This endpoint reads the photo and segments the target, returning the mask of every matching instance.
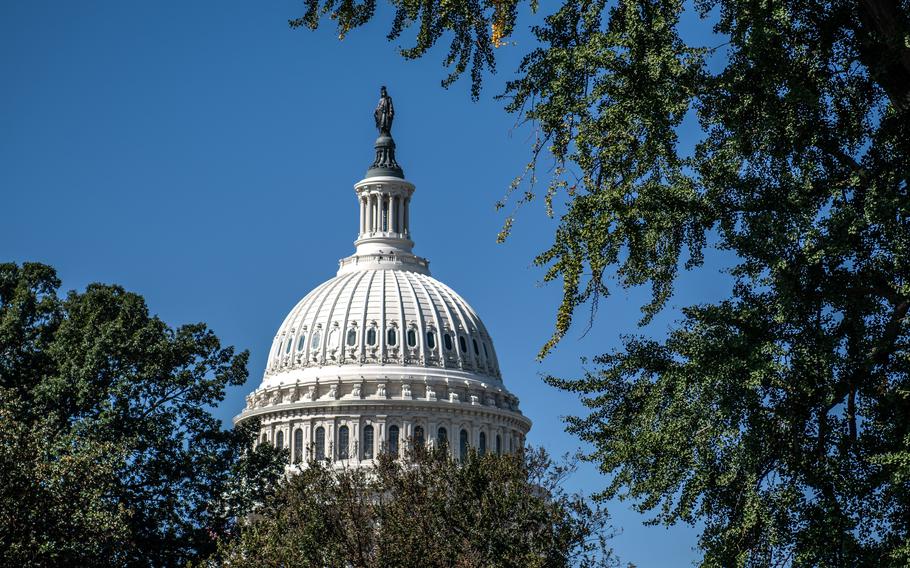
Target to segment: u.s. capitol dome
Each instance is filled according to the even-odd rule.
[[[354,186],[359,212],[359,231],[354,255],[341,260],[337,275],[314,289],[292,308],[275,335],[261,385],[247,397],[247,406],[234,422],[257,418],[261,420],[259,441],[290,449],[291,464],[304,464],[309,458],[331,460],[347,466],[368,465],[381,451],[399,453],[406,444],[446,444],[456,458],[471,446],[482,452],[509,452],[520,448],[532,423],[519,411],[517,398],[508,391],[503,382],[492,339],[474,309],[451,288],[430,276],[429,261],[413,254],[410,227],[410,205],[416,187],[406,179],[395,157],[395,144],[391,137],[392,103],[384,89],[375,116],[380,135],[375,144],[376,158],[365,177]]]

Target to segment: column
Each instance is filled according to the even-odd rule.
[[[396,196],[392,196],[390,199],[392,205],[390,209],[390,214],[393,222],[389,224],[391,232],[396,233],[400,232],[400,226],[398,221],[399,213],[400,202],[400,198]]]
[[[404,222],[403,231],[402,231],[405,235],[409,235],[409,207],[410,197],[405,199],[404,206]]]
[[[380,223],[379,217],[382,213],[379,206],[379,194],[374,192],[373,197],[373,233],[377,232],[381,226],[381,221]]]
[[[381,199],[381,212],[380,217],[381,221],[380,226],[380,230],[383,232],[387,232],[390,230],[389,215],[389,211],[390,205],[388,196],[382,194]]]
[[[357,464],[359,464],[361,460],[361,433],[360,435],[362,418],[361,416],[356,422],[351,422],[350,426],[350,437],[351,441],[350,458]]]
[[[371,231],[376,233],[379,229],[380,225],[379,218],[380,214],[379,207],[379,198],[378,194],[371,194],[372,204],[372,226]]]
[[[366,196],[366,223],[365,232],[368,233],[372,232],[372,196],[368,193]]]
[[[304,459],[307,460],[311,459],[313,456],[313,448],[312,444],[314,443],[312,432],[313,432],[312,419],[311,419],[305,423],[304,428]]]

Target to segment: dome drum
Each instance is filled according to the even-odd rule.
[[[512,452],[523,446],[525,435],[531,423],[526,418],[509,413],[491,414],[476,409],[452,407],[418,409],[395,403],[380,405],[352,405],[331,409],[324,407],[289,407],[279,412],[264,412],[260,415],[261,421],[258,443],[273,443],[291,451],[291,467],[302,465],[310,458],[329,459],[338,467],[370,464],[381,451],[402,451],[407,444],[424,444],[431,447],[445,444],[456,458],[467,449],[460,439],[464,436],[469,447],[497,453]]]

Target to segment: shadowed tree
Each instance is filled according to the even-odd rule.
[[[216,540],[278,480],[281,456],[266,445],[252,452],[253,426],[226,431],[208,409],[222,401],[226,385],[241,385],[246,377],[247,353],[235,354],[232,348],[222,348],[216,336],[201,323],[172,328],[149,313],[142,298],[117,286],[90,284],[84,292],[58,297],[59,280],[51,267],[39,264],[0,264],[0,564],[11,566],[181,566],[214,550]]]
[[[542,451],[503,456],[473,453],[461,464],[450,458],[445,450],[411,452],[399,461],[384,452],[374,468],[340,469],[327,462],[312,462],[300,473],[291,477],[221,549],[221,564],[232,566],[354,566],[361,567],[412,566],[505,567],[614,566],[618,564],[606,543],[610,536],[607,511],[563,490],[561,483],[574,468],[553,463]]]

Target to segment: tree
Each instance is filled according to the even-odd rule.
[[[560,484],[572,467],[554,464],[543,451],[501,456],[473,452],[462,464],[451,459],[445,449],[417,450],[398,460],[387,454],[380,455],[374,468],[335,468],[331,463],[311,461],[299,474],[291,476],[222,547],[219,561],[230,566],[355,566],[360,567],[413,566],[504,567],[613,566],[617,563],[607,545],[608,531],[606,510],[589,504],[582,496],[567,494]]]
[[[238,515],[244,515],[281,473],[280,457],[268,445],[252,451],[253,427],[226,431],[207,410],[223,399],[225,386],[244,383],[247,352],[235,354],[232,347],[222,348],[216,336],[201,323],[173,329],[149,313],[142,298],[117,286],[90,284],[83,293],[71,292],[63,299],[56,294],[60,284],[52,267],[33,263],[0,265],[0,564],[12,566],[178,566],[212,552],[218,536],[228,531]]]
[[[580,394],[591,413],[570,419],[568,428],[594,448],[588,456],[609,478],[603,497],[626,496],[658,523],[702,523],[703,566],[903,566],[910,561],[910,490],[907,473],[910,421],[908,338],[910,294],[910,4],[905,0],[816,1],[674,0],[562,0],[531,33],[537,40],[503,93],[507,111],[536,126],[531,163],[512,188],[525,187],[517,206],[535,199],[536,162],[549,152],[555,166],[543,194],[549,215],[560,215],[552,246],[535,259],[549,281],[561,281],[564,293],[551,340],[541,349],[542,358],[568,332],[578,309],[595,308],[613,287],[652,286],[652,300],[643,307],[643,324],[668,303],[679,269],[697,270],[712,247],[737,254],[732,294],[719,302],[688,307],[665,341],[627,333],[622,349],[594,358],[594,365],[581,379],[549,378],[550,384]],[[516,24],[518,0],[391,1],[397,12],[390,37],[417,26],[415,46],[402,52],[405,57],[423,56],[445,33],[454,37],[446,62],[458,74],[471,62],[475,97],[484,69],[493,69],[491,28],[511,32]],[[375,4],[311,0],[301,23],[315,28],[322,13],[336,20],[342,34],[372,17]],[[698,121],[702,134],[691,149],[679,141],[678,132],[687,115]],[[701,34],[684,34],[682,20],[701,22]]]

